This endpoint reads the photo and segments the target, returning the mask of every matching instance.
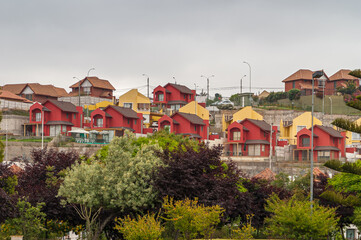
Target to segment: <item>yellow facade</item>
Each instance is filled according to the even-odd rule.
[[[352,133],[353,132],[347,131],[346,132],[346,145],[359,144],[360,144],[360,140],[361,138],[359,134],[354,134],[354,137]],[[361,125],[361,118],[360,118],[353,122],[359,125]]]
[[[150,121],[150,103],[151,103],[149,98],[140,93],[139,93],[137,89],[132,89],[119,97],[119,101],[118,105],[122,107],[131,107],[134,111],[138,113],[142,113],[144,118],[145,118],[144,123],[147,127],[149,127]]]
[[[209,122],[209,111],[205,108],[200,105],[195,101],[193,101],[184,106],[179,109],[179,112],[194,114],[195,114],[204,120],[208,120]]]
[[[251,106],[247,106],[238,111],[239,112],[234,113],[232,119],[228,121],[227,122],[223,113],[222,118],[222,131],[225,132],[225,131],[231,123],[235,122],[236,121],[241,121],[247,118],[257,120],[263,120],[263,116],[255,111],[253,109]]]
[[[280,122],[280,139],[283,140],[288,140],[289,144],[294,145],[298,144],[297,143],[297,138],[296,136],[298,131],[304,128],[311,128],[312,124],[311,123],[311,112],[304,112],[304,113],[297,117],[292,120],[292,123],[287,124],[287,123],[282,120]],[[316,125],[322,125],[322,121],[321,121],[315,117],[313,117],[313,124]]]
[[[111,102],[107,101],[104,101],[100,102],[94,105],[84,105],[84,108],[89,110],[90,111],[96,110],[98,108],[104,108],[110,105],[115,105]]]

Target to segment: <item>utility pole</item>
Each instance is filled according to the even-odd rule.
[[[207,79],[207,100],[209,100],[209,80],[211,77],[215,77],[215,75],[208,76],[202,75],[200,76],[203,77]]]
[[[142,75],[147,77],[147,96],[149,99],[149,76],[145,74],[142,74]]]

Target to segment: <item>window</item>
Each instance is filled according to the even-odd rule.
[[[334,88],[336,91],[337,87],[337,83],[338,82],[334,81]]]
[[[123,106],[124,108],[128,108],[132,109],[132,107],[133,103],[124,103]]]
[[[203,132],[203,126],[201,126],[201,132]]]
[[[73,114],[73,118],[76,119],[76,114]]]
[[[130,124],[130,119],[129,120],[128,118],[127,123]]]
[[[103,127],[103,118],[100,118],[96,119],[96,126],[99,127]]]
[[[25,94],[25,98],[31,101],[33,100],[33,94]]]
[[[37,113],[35,113],[35,121],[39,122],[40,120],[41,122],[41,112]]]
[[[330,158],[330,151],[318,151],[318,159],[321,160],[329,160]]]
[[[265,145],[261,145],[262,147],[262,152],[265,152]]]
[[[181,105],[179,104],[174,104],[176,105],[171,105],[171,109],[174,111],[178,111],[181,107]]]
[[[63,125],[61,126],[62,128],[62,132],[65,133],[67,131],[66,126],[67,125]]]
[[[194,126],[194,131],[197,131],[197,126]]]
[[[309,147],[310,145],[310,138],[309,137],[305,137],[303,138],[302,139],[302,144],[301,142],[302,145],[300,146],[305,147]]]
[[[352,140],[361,140],[361,135],[357,133],[352,132]]]
[[[251,156],[258,156],[262,155],[260,153],[261,146],[259,145],[248,145],[248,155]]]
[[[184,94],[184,99],[186,99],[186,94]]]
[[[241,140],[240,137],[240,133],[242,132],[238,131],[234,131],[233,134],[233,140]]]
[[[66,114],[66,118],[68,119],[69,118],[69,114],[67,112]]]
[[[137,124],[137,120],[135,118],[134,122],[135,126]]]
[[[158,101],[164,101],[164,94],[158,94]]]
[[[297,133],[304,128],[305,128],[307,127],[303,125],[299,125],[298,127],[297,125]]]
[[[295,88],[295,81],[293,81],[292,84],[292,88]]]
[[[144,103],[138,103],[138,110],[141,111],[149,111],[150,107],[150,104]]]

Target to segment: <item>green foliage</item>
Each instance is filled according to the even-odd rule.
[[[357,207],[356,209],[355,207],[354,214],[353,224],[355,224],[359,230],[361,227],[361,207]]]
[[[338,160],[329,160],[323,165],[331,169],[341,172],[346,173],[350,173],[358,175],[361,175],[361,160],[356,161],[358,162],[352,163],[348,162],[344,163]]]
[[[239,93],[235,94],[231,95],[232,96],[228,99],[231,101],[236,105],[239,106],[241,105],[241,98]]]
[[[250,239],[254,239],[252,234],[256,231],[256,229],[252,227],[252,219],[253,215],[248,215],[246,216],[246,220],[247,220],[245,224],[241,224],[243,225],[238,229],[233,230],[234,235],[232,237],[236,239],[246,240]]]
[[[3,189],[7,194],[11,194],[10,195],[15,193],[15,187],[17,186],[18,182],[18,177],[15,175],[4,178],[0,180],[2,187],[3,185]]]
[[[328,180],[329,184],[333,186],[335,190],[348,193],[353,192],[357,193],[361,193],[361,176],[359,175],[348,173],[342,173],[336,175],[332,178]]]
[[[286,99],[288,96],[287,92],[271,92],[265,99],[264,97],[264,101],[271,103],[277,102],[278,100],[282,99]]]
[[[361,199],[354,195],[349,195],[345,196],[340,192],[338,192],[330,190],[326,190],[319,196],[330,201],[344,206],[348,206],[352,207],[357,206],[361,207]]]
[[[132,219],[129,215],[123,218],[117,218],[116,221],[115,229],[122,233],[126,240],[158,240],[162,239],[161,236],[165,229],[161,224],[161,222],[155,216],[155,214],[151,214],[147,213],[149,214],[143,216],[137,215],[136,219]]]
[[[175,234],[181,234],[183,238],[188,240],[196,238],[198,236],[203,236],[207,238],[211,237],[215,230],[215,226],[220,222],[220,219],[224,210],[219,205],[206,207],[203,205],[199,205],[197,199],[193,200],[186,198],[185,200],[173,201],[173,198],[164,197],[163,208],[165,212],[166,217],[164,219],[172,225],[176,232]]]
[[[35,239],[33,240],[39,239],[40,234],[46,229],[43,224],[46,215],[41,211],[42,207],[46,204],[42,203],[38,203],[37,206],[33,206],[28,202],[24,200],[19,199],[17,206],[19,214],[18,217],[6,220],[4,224],[1,227],[1,235],[7,237],[11,235],[23,235],[25,239]]]
[[[288,97],[290,101],[291,101],[295,100],[300,99],[300,90],[298,89],[292,89],[288,91]]]
[[[356,69],[352,71],[348,74],[352,76],[353,76],[357,78],[361,78],[361,70],[360,69]]]
[[[346,83],[346,87],[343,87],[337,88],[337,91],[343,94],[348,94],[352,95],[353,94],[357,91],[357,87],[354,81],[350,80]]]
[[[297,200],[295,196],[288,200],[280,200],[277,195],[273,194],[267,201],[266,210],[273,214],[272,216],[266,219],[267,228],[273,237],[280,237],[290,239],[326,239],[328,234],[335,231],[338,219],[335,214],[335,209],[323,207],[316,203],[313,203],[312,216],[310,210],[310,202]]]

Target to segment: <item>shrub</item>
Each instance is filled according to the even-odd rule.
[[[292,89],[288,91],[288,97],[290,101],[291,101],[295,100],[300,99],[300,90],[298,89]]]

